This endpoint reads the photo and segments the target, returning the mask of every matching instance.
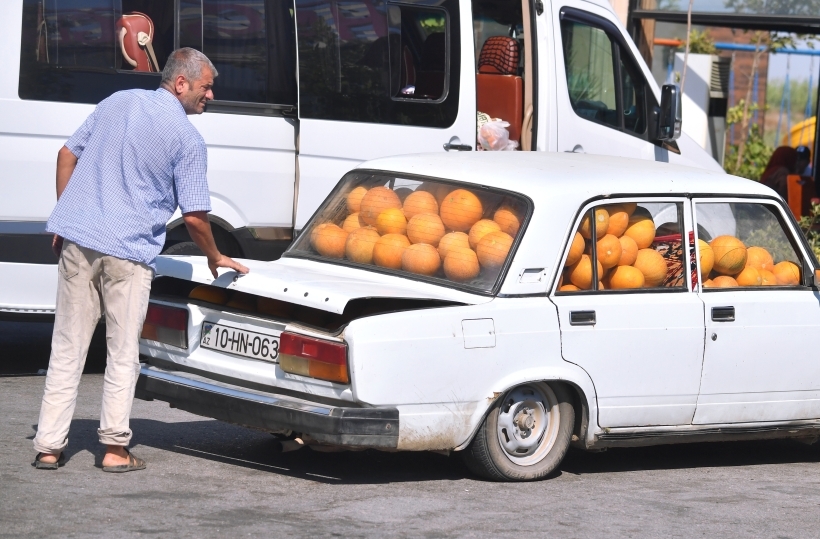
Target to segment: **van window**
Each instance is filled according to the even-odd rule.
[[[304,118],[441,127],[449,126],[455,121],[458,105],[459,43],[458,0],[408,1],[397,4],[375,0],[348,1],[340,0],[296,0],[296,23],[298,31],[300,98],[300,116]]]
[[[207,54],[219,71],[214,90],[218,100],[267,103],[295,104],[295,47],[292,16],[284,0],[96,0],[24,0],[19,91],[20,98],[85,103],[97,103],[117,91],[132,88],[155,89],[159,84],[161,71],[171,51],[180,46],[193,47]]]
[[[647,97],[648,91],[644,77],[632,61],[629,53],[603,29],[592,25],[572,20],[565,19],[561,22],[567,85],[571,104],[576,114],[585,119],[647,138]]]

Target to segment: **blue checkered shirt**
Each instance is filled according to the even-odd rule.
[[[47,224],[47,230],[79,245],[114,257],[140,262],[155,268],[155,259],[164,245],[167,222],[179,206],[183,213],[211,210],[207,178],[207,150],[203,138],[187,117],[178,99],[164,88],[155,91],[137,90],[120,91],[101,102],[65,145],[78,159],[77,165]]]

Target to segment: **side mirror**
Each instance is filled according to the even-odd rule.
[[[678,139],[681,135],[682,117],[682,98],[679,87],[676,85],[669,84],[662,87],[662,92],[660,108],[658,116],[658,120],[657,139],[663,141],[670,141]]]

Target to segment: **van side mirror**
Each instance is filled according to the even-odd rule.
[[[678,85],[668,84],[662,86],[662,91],[660,109],[658,113],[658,118],[657,139],[663,141],[670,141],[678,139],[681,135],[682,121],[682,99]]]

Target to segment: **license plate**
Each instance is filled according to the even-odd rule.
[[[278,361],[279,345],[279,337],[226,326],[208,322],[203,323],[200,346],[215,350],[223,351],[242,356],[261,360],[274,362]]]

